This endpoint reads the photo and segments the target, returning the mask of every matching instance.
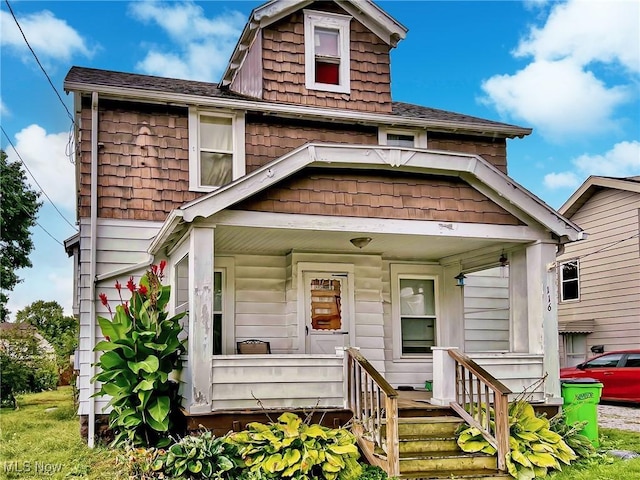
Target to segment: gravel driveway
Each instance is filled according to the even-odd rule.
[[[623,406],[604,404],[606,405],[600,404],[598,407],[598,421],[599,427],[606,428],[611,428],[632,431],[640,433],[640,407]]]

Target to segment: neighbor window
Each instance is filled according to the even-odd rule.
[[[578,260],[572,260],[560,264],[560,289],[561,301],[570,301],[579,299],[579,265]]]
[[[305,85],[307,89],[346,93],[350,93],[350,23],[351,17],[332,13],[304,10],[305,19],[304,23],[305,33]]]
[[[189,154],[190,166],[189,174],[190,190],[207,191],[226,185],[244,174],[244,117],[231,114],[217,114],[199,111],[192,109],[189,116],[189,136],[190,150]]]
[[[223,299],[223,288],[224,282],[223,275],[223,271],[216,270],[214,273],[214,283],[213,326],[212,336],[213,350],[213,355],[219,355],[223,353],[223,308],[224,304]]]

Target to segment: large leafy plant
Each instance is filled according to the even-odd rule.
[[[165,446],[170,443],[169,435],[173,424],[172,418],[178,413],[180,405],[177,383],[168,379],[172,371],[180,368],[180,355],[185,351],[184,344],[178,337],[181,330],[180,320],[185,313],[170,317],[165,310],[170,297],[170,287],[161,285],[166,262],[162,261],[159,266],[153,265],[141,279],[138,287],[131,277],[126,285],[132,296],[129,301],[122,301],[122,287],[118,281],[115,285],[121,301],[113,313],[105,294],[100,294],[101,302],[109,309],[111,320],[98,316],[98,321],[105,339],[95,346],[95,350],[103,352],[97,364],[101,371],[91,380],[102,382],[100,390],[94,395],[100,396],[107,395],[111,396],[108,406],[112,407],[108,423],[115,433],[114,445],[127,441],[134,445]]]
[[[228,441],[237,446],[239,454],[247,467],[240,478],[255,479],[266,479],[287,478],[299,480],[321,479],[332,480],[356,480],[362,473],[362,466],[358,463],[359,451],[355,444],[355,437],[345,429],[330,429],[317,424],[307,425],[294,413],[284,413],[278,418],[278,422],[267,424],[254,422],[247,425],[247,430],[229,435]]]
[[[506,457],[507,470],[511,476],[519,480],[532,480],[537,477],[546,478],[549,469],[561,470],[561,463],[569,464],[578,457],[575,453],[567,444],[559,434],[551,430],[549,419],[537,416],[531,404],[523,400],[519,400],[509,404],[510,450]],[[462,450],[468,452],[482,452],[495,455],[495,448],[481,435],[480,430],[474,427],[469,427],[462,430],[459,434],[457,442]],[[490,408],[491,422],[494,423],[494,412]]]

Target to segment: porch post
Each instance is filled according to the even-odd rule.
[[[456,382],[455,361],[448,353],[449,350],[458,350],[458,347],[432,347],[433,359],[433,394],[430,402],[435,405],[447,406],[456,400]]]
[[[527,284],[529,296],[528,303],[529,335],[529,353],[543,354],[543,371],[547,376],[544,386],[545,400],[560,399],[558,326],[557,315],[557,281],[555,264],[556,250],[556,243],[550,243],[537,242],[527,247]]]
[[[190,234],[189,257],[189,304],[190,308],[189,317],[188,359],[191,380],[191,403],[188,407],[190,413],[205,413],[211,411],[212,366],[211,361],[213,345],[212,338],[214,275],[214,228],[208,227],[194,227]]]

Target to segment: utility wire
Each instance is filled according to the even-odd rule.
[[[6,132],[4,128],[0,124],[0,129],[5,136],[15,152],[22,164],[26,169],[31,176],[34,181],[41,191],[49,201],[54,208],[58,213],[65,221],[68,224],[75,230],[77,231],[77,227],[70,222],[62,213],[48,195],[44,189],[39,183],[17,150],[11,139]]]
[[[44,74],[53,90],[66,111],[68,116],[73,124],[74,122],[75,124],[73,116],[64,102],[58,91],[54,85],[50,77],[41,63],[37,56],[35,52],[29,43],[23,30],[16,17],[8,0],[4,0],[27,46],[33,55],[38,65]]]
[[[632,236],[617,241],[611,244],[603,246],[603,247],[593,252],[590,252],[578,257],[577,258],[577,259],[581,259],[601,252],[605,250],[613,247],[619,244],[637,237],[640,237],[640,233],[638,233],[631,235]]]

